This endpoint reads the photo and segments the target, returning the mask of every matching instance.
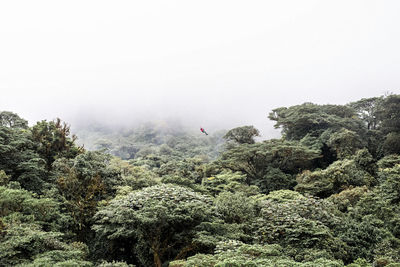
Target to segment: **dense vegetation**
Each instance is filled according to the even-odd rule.
[[[119,131],[97,127],[83,130],[84,140],[89,140],[91,151],[77,144],[68,125],[59,120],[39,122],[32,127],[15,113],[4,111],[0,113],[0,266],[165,266],[178,267],[201,266],[400,266],[400,94],[366,99],[344,105],[318,105],[310,103],[274,109],[268,116],[282,132],[282,138],[258,142],[254,138],[260,134],[252,125],[214,133],[207,136],[160,124],[145,124],[138,128]]]

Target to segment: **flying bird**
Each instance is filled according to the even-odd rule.
[[[208,134],[205,130],[205,129],[201,127],[200,130],[200,131],[206,135],[208,135]]]

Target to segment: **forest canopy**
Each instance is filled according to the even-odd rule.
[[[287,107],[278,107],[270,112],[268,117],[282,133],[281,138],[258,141],[259,132],[253,125],[245,125],[228,130],[216,131],[208,128],[208,135],[161,123],[147,123],[132,129],[106,129],[100,126],[78,129],[78,136],[71,134],[70,125],[59,119],[52,121],[43,120],[31,126],[17,114],[9,111],[0,111],[0,266],[169,266],[173,267],[208,266],[343,266],[355,267],[376,266],[400,266],[400,94],[358,100],[345,105],[321,105],[309,103]]]

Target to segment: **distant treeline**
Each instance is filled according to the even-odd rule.
[[[354,267],[377,266],[400,266],[400,94],[358,100],[346,105],[319,105],[311,103],[273,109],[268,117],[282,133],[282,138],[257,142],[258,130],[252,126],[237,127],[228,131],[210,132],[208,136],[166,123],[147,123],[132,129],[117,130],[96,126],[78,130],[85,146],[77,144],[77,137],[71,134],[69,125],[58,119],[54,121],[41,121],[32,127],[15,113],[6,111],[0,112],[0,266],[163,266],[180,267],[203,266],[347,266]]]

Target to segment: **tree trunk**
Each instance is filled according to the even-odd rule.
[[[162,267],[162,264],[158,251],[153,250],[154,266],[157,267]]]

